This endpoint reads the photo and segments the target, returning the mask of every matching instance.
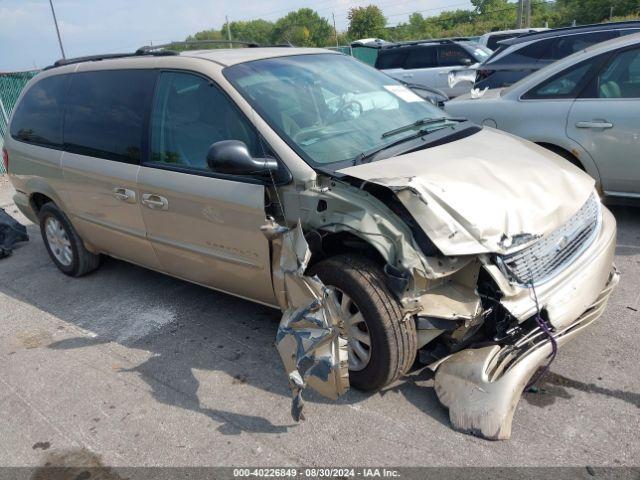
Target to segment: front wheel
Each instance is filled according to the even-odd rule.
[[[318,276],[325,285],[335,288],[343,315],[344,323],[341,333],[348,341],[350,383],[354,388],[367,391],[378,390],[394,381],[409,370],[415,358],[417,347],[415,323],[412,318],[404,318],[399,303],[386,286],[382,269],[373,262],[361,257],[346,255],[339,255],[322,261],[310,268],[309,274]]]

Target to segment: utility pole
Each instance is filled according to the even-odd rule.
[[[226,24],[227,28],[227,33],[229,44],[229,48],[233,48],[232,44],[232,40],[229,21],[227,15],[225,15]]]
[[[55,12],[52,0],[49,0],[50,5],[53,17],[54,23],[61,52],[62,56],[63,59],[67,59],[66,58],[62,43],[59,29]]]
[[[612,21],[613,16],[614,6],[612,6],[614,5],[610,6],[610,11],[609,20]]]
[[[518,29],[522,28],[523,0],[518,0],[516,7],[517,8],[516,17],[516,28]]]
[[[337,32],[335,19],[335,15],[332,11],[333,26],[334,30],[334,34],[336,45],[337,48],[339,46]]]
[[[531,26],[531,12],[532,14],[531,0],[525,0],[524,14],[525,18],[525,28],[530,28]]]

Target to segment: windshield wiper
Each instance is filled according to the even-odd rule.
[[[435,118],[426,118],[418,120],[410,124],[387,131],[381,134],[381,138],[386,138],[394,135],[417,127],[430,125],[438,123],[445,121],[452,121],[459,122],[467,120],[463,118],[449,117],[437,117]]]
[[[422,128],[414,133],[387,144],[380,146],[368,151],[360,153],[354,158],[353,163],[354,166],[360,163],[370,160],[382,151],[392,148],[408,141],[417,139],[442,128]],[[467,120],[465,118],[445,117],[441,117],[436,119],[428,119],[420,120],[410,125],[386,132],[381,136],[383,137],[392,135],[415,126],[421,126],[433,124],[441,122],[444,120],[450,120],[456,122],[463,122]]]
[[[363,163],[375,157],[378,153],[406,142],[412,140],[419,138],[431,132],[427,129],[422,129],[412,134],[385,145],[380,146],[366,152],[362,152],[354,158],[353,163],[354,166],[360,163]]]

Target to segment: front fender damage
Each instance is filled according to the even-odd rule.
[[[292,394],[291,414],[295,421],[304,420],[302,392],[308,386],[324,396],[334,399],[346,392],[349,387],[347,341],[339,336],[340,311],[335,292],[323,284],[318,278],[304,275],[311,254],[299,222],[293,230],[273,222],[269,222],[262,227],[263,232],[271,242],[274,279],[274,286],[283,314],[276,336],[276,346],[286,370]]]

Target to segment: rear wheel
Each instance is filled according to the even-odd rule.
[[[341,334],[348,339],[350,385],[355,388],[368,391],[377,390],[389,384],[408,371],[415,359],[417,344],[415,324],[412,318],[404,319],[399,303],[385,285],[383,271],[378,265],[364,258],[345,255],[339,255],[318,263],[311,268],[309,273],[317,276],[327,285],[335,288],[343,314],[344,324]]]
[[[100,256],[92,253],[87,250],[79,236],[64,213],[53,203],[49,202],[43,205],[39,213],[40,226],[42,237],[49,255],[58,268],[65,274],[75,277],[83,276],[99,267]]]

